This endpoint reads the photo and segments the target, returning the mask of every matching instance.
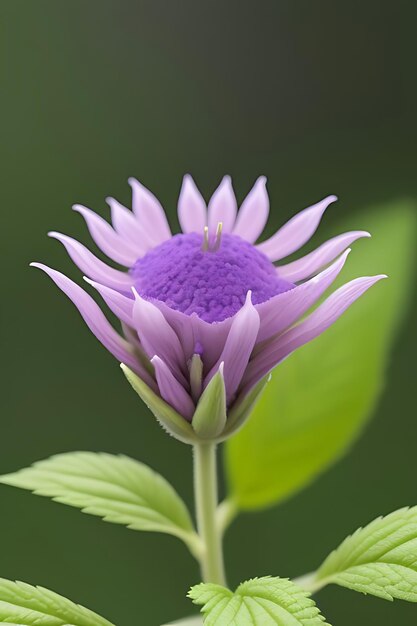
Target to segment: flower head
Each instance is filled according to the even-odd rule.
[[[112,226],[88,208],[78,205],[73,208],[82,215],[97,246],[114,262],[127,268],[125,272],[103,262],[76,240],[56,232],[49,234],[62,242],[73,260],[121,323],[121,334],[114,329],[94,300],[74,282],[54,269],[38,264],[71,299],[96,337],[124,366],[129,379],[163,424],[180,439],[191,441],[196,437],[220,438],[228,435],[244,420],[268,373],[292,352],[323,332],[361,295],[383,275],[357,278],[337,290],[309,315],[305,315],[337,278],[349,252],[348,246],[357,239],[370,235],[363,231],[353,231],[334,237],[312,252],[292,262],[274,265],[302,247],[314,233],[325,210],[337,198],[330,196],[296,215],[270,238],[256,244],[268,218],[269,203],[264,176],[258,179],[239,210],[229,176],[223,179],[207,206],[191,177],[187,175],[184,179],[178,203],[178,214],[183,233],[172,235],[162,206],[152,193],[134,179],[130,179],[133,207],[132,212],[111,197],[107,201],[111,210]]]

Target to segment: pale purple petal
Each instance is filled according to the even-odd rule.
[[[263,253],[272,261],[277,261],[293,253],[305,244],[312,236],[316,230],[319,224],[323,214],[329,205],[337,200],[337,196],[329,196],[318,203],[300,212],[292,218],[285,224],[269,239],[259,244],[257,248]]]
[[[130,275],[126,272],[120,271],[107,265],[93,254],[82,244],[70,237],[60,233],[50,231],[49,236],[59,241],[63,244],[72,260],[78,266],[80,270],[90,278],[119,291],[128,292],[131,290],[132,282]]]
[[[140,296],[134,289],[135,301],[133,309],[133,317],[134,327],[138,334],[142,346],[149,358],[157,355],[167,364],[181,382],[185,381],[183,375],[186,365],[183,349],[177,335],[166,319],[161,311],[152,303],[140,297]]]
[[[102,218],[88,208],[81,205],[74,205],[73,209],[81,214],[84,218],[90,233],[97,246],[110,258],[116,262],[127,267],[131,267],[140,255],[140,249],[135,247],[124,238],[114,231],[112,227]]]
[[[134,301],[132,297],[128,297],[98,282],[85,278],[86,282],[95,288],[100,294],[112,312],[123,322],[132,327],[133,322],[132,318]]]
[[[257,305],[256,308],[260,316],[261,324],[257,342],[263,341],[278,333],[280,333],[300,319],[313,305],[322,295],[334,281],[342,270],[350,250],[349,248],[346,252],[330,266],[322,272],[308,281],[288,291],[278,295],[272,298],[268,301]]]
[[[154,245],[158,245],[171,237],[171,232],[164,210],[159,201],[152,193],[135,178],[129,178],[129,183],[132,189],[132,208],[148,238]]]
[[[134,347],[136,355],[144,367],[148,370],[150,365],[150,360],[146,354],[139,340],[139,338],[135,329],[123,322],[121,324],[124,337],[127,339],[130,344]]]
[[[234,191],[233,190],[230,176],[224,176],[220,184],[210,199],[208,206],[208,224],[210,236],[211,235],[215,234],[218,223],[222,222],[223,228],[223,232],[232,232],[235,223],[237,210],[237,203]]]
[[[205,369],[205,371],[209,371],[219,360],[234,320],[234,315],[220,322],[209,323],[203,320],[195,314],[190,317],[193,325],[195,341],[199,343],[202,347],[202,353]]]
[[[196,342],[194,334],[194,328],[191,317],[179,311],[172,309],[163,302],[155,299],[152,303],[162,314],[166,321],[176,334],[180,341],[185,361],[186,362],[191,358],[194,353],[194,349]]]
[[[127,208],[115,199],[109,196],[106,201],[110,208],[111,212],[111,218],[113,226],[117,233],[123,237],[133,245],[139,256],[145,254],[148,250],[152,248],[152,244],[149,240],[145,231],[134,214]]]
[[[217,371],[221,362],[224,362],[224,377],[228,402],[232,399],[241,381],[257,338],[260,324],[260,319],[256,310],[251,301],[251,292],[248,292],[245,304],[234,317],[232,323],[229,333],[219,360],[209,373],[205,380],[205,387]]]
[[[253,358],[246,371],[243,382],[243,391],[246,393],[261,379],[292,352],[321,334],[340,317],[349,306],[374,284],[387,276],[381,275],[369,277],[362,277],[351,281],[337,290],[309,316],[302,322],[266,344],[265,348]]]
[[[191,422],[192,417],[195,409],[193,402],[190,396],[172,373],[168,366],[158,356],[154,356],[151,361],[155,369],[155,374],[161,397],[177,411],[182,416]]]
[[[40,263],[32,263],[31,265],[43,270],[69,298],[77,308],[89,328],[97,338],[118,361],[126,364],[133,370],[149,385],[155,387],[154,383],[149,375],[135,357],[132,349],[128,342],[119,335],[111,325],[95,301],[80,287],[66,276],[59,272]]]
[[[335,259],[338,255],[355,241],[360,238],[371,236],[367,231],[352,231],[337,236],[327,241],[315,250],[301,258],[285,265],[279,266],[277,270],[278,275],[293,283],[306,279],[313,275],[323,267]]]
[[[179,338],[184,351],[184,355],[186,362],[190,359],[194,353],[196,344],[200,344],[202,348],[202,355],[206,371],[209,371],[218,360],[222,351],[232,324],[233,317],[230,317],[221,322],[209,323],[199,318],[196,314],[188,315],[170,308],[164,302],[155,300],[153,303],[162,313]]]
[[[204,228],[207,224],[207,208],[205,202],[192,177],[188,174],[184,176],[178,202],[178,217],[183,233],[195,232],[203,234]]]
[[[239,210],[233,232],[233,234],[239,236],[253,244],[256,241],[262,232],[267,222],[269,211],[269,197],[266,188],[266,184],[267,180],[265,176],[261,176],[256,181],[252,189],[246,197]]]

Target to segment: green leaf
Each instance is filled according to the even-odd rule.
[[[226,588],[215,584],[202,584],[192,587],[188,595],[195,604],[202,605],[201,611],[205,615],[204,622],[205,626],[324,626],[324,619],[309,594],[287,579],[264,577],[249,580],[241,584],[234,593]]]
[[[219,370],[211,380],[202,395],[197,405],[192,421],[192,426],[199,439],[210,440],[214,439],[221,434],[225,427],[227,415],[226,412],[226,394],[223,373],[223,363]]]
[[[309,580],[308,588],[316,590],[328,584],[333,583],[367,594],[371,594],[387,600],[400,599],[417,603],[417,507],[400,509],[386,516],[378,518],[346,539],[324,562],[317,572]]]
[[[344,223],[336,230],[340,232],[359,226],[372,232],[372,239],[356,242],[338,284],[359,276],[386,272],[390,278],[367,293],[346,312],[337,323],[316,339],[294,353],[273,372],[272,378],[246,426],[226,444],[226,461],[231,497],[239,508],[254,509],[272,505],[288,497],[308,484],[346,452],[361,431],[374,408],[382,387],[390,350],[400,321],[405,312],[415,267],[416,220],[413,208],[406,203],[396,203],[381,210],[358,214],[354,224]]]
[[[33,491],[37,495],[52,497],[55,501],[79,508],[86,513],[102,517],[106,521],[125,525],[134,530],[153,531],[163,532],[177,536],[187,542],[195,540],[192,521],[185,504],[170,484],[161,476],[142,463],[124,456],[117,456],[105,453],[75,452],[56,455],[49,459],[38,462],[31,467],[0,477],[0,482]]]
[[[11,626],[113,626],[110,622],[89,610],[43,587],[35,587],[22,582],[14,582],[4,579],[0,579],[0,622],[9,624]]]
[[[192,426],[168,404],[163,399],[153,392],[149,386],[124,364],[121,364],[121,368],[132,387],[148,407],[163,428],[171,435],[184,443],[192,443],[198,440]]]

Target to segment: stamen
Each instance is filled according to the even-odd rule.
[[[212,239],[212,246],[210,243],[210,239],[208,226],[204,226],[204,230],[202,248],[202,252],[215,252],[219,250],[221,243],[221,239],[223,227],[223,222],[218,222],[214,238],[214,242]]]
[[[218,250],[219,250],[221,243],[221,238],[223,226],[223,222],[218,222],[216,230],[216,232],[214,244],[212,250],[214,252]]]
[[[205,226],[204,229],[203,239],[202,250],[203,252],[207,252],[209,249],[209,233],[208,226]]]

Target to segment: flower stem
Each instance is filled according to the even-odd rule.
[[[218,501],[216,454],[216,445],[212,443],[197,443],[194,447],[194,482],[196,511],[198,530],[204,546],[204,551],[200,561],[203,581],[226,585],[221,535],[216,522],[216,512]]]

